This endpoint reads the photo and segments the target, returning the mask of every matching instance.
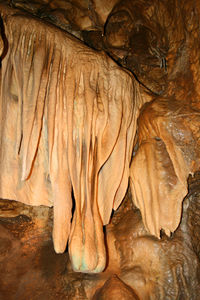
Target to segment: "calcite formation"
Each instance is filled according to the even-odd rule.
[[[64,252],[69,238],[69,251],[74,268],[78,271],[97,272],[101,271],[105,268],[106,260],[103,231],[102,226],[108,224],[112,210],[117,208],[123,199],[128,185],[129,169],[138,112],[143,103],[137,83],[127,71],[123,70],[104,54],[95,52],[67,34],[45,23],[17,12],[13,13],[1,7],[4,30],[3,38],[4,46],[2,58],[1,77],[1,141],[0,164],[1,168],[0,183],[0,196],[5,199],[13,199],[31,205],[54,205],[54,227],[53,232],[54,246],[57,253]],[[75,210],[71,227],[73,196],[75,201]]]
[[[178,246],[178,255],[183,255],[180,267],[174,258],[168,259],[164,248],[172,249],[180,237],[193,247],[198,239],[193,228],[189,239],[188,224],[182,218],[184,199],[188,192],[188,176],[200,170],[200,92],[199,88],[200,68],[199,54],[200,48],[199,35],[200,5],[195,1],[162,0],[146,1],[141,0],[83,1],[24,1],[12,0],[9,6],[0,5],[2,20],[1,39],[0,154],[0,197],[20,201],[27,204],[53,206],[54,215],[53,235],[55,251],[59,253],[64,252],[67,245],[74,270],[84,272],[101,272],[114,261],[113,257],[120,257],[119,278],[108,276],[106,284],[96,292],[94,299],[103,299],[109,295],[115,297],[115,291],[110,292],[119,283],[124,297],[146,299],[154,294],[154,299],[177,299],[191,296],[192,285],[197,290],[196,274],[189,281],[187,255],[192,256],[197,270],[199,251],[194,250],[195,254]],[[120,217],[123,229],[118,237],[122,249],[115,253],[115,246],[104,242],[103,225],[109,224],[112,209],[117,209],[126,194],[129,176],[133,203],[140,209],[144,227],[141,221],[135,223],[136,228],[130,232]],[[135,280],[131,290],[127,279],[120,272],[126,272],[132,263],[136,274],[148,282],[139,292],[140,280]],[[130,244],[123,240],[123,231],[135,236]],[[176,238],[169,239],[182,221],[181,235]],[[80,40],[92,47],[105,52],[95,51],[83,44]],[[122,256],[129,251],[131,259],[127,260]],[[153,276],[155,275],[159,288],[155,288]],[[170,285],[169,293],[162,282]],[[167,262],[165,267],[160,263],[163,259]],[[79,40],[64,31],[72,32]],[[141,263],[142,255],[145,256],[145,263]],[[152,261],[154,273],[150,275]],[[12,7],[22,8],[31,14]],[[106,237],[114,238],[108,231]]]
[[[0,200],[0,273],[5,275],[0,277],[0,299],[15,299],[26,300],[31,298],[35,300],[46,299],[54,300],[54,298],[72,300],[82,299],[86,300],[97,299],[110,299],[114,297],[122,299],[138,299],[169,300],[182,299],[199,300],[200,288],[200,279],[199,275],[200,265],[199,257],[200,251],[199,237],[200,229],[200,190],[199,186],[200,174],[196,174],[192,179],[190,175],[189,186],[189,194],[184,201],[182,220],[172,239],[163,234],[160,240],[149,234],[143,224],[140,212],[132,203],[130,190],[127,194],[120,208],[113,214],[110,224],[106,226],[106,240],[109,260],[105,271],[97,274],[87,274],[73,271],[67,253],[57,255],[54,251],[51,238],[52,218],[52,208],[26,205],[18,201]]]
[[[180,223],[182,211],[182,202],[188,191],[187,184],[187,179],[190,174],[194,174],[200,167],[200,158],[199,143],[200,133],[199,129],[200,119],[200,115],[198,110],[194,106],[185,104],[175,99],[158,99],[145,107],[140,116],[138,122],[139,126],[138,133],[138,151],[133,159],[130,172],[131,176],[131,185],[134,202],[140,209],[143,217],[143,221],[146,227],[151,233],[159,238],[161,228],[169,236],[174,232]]]

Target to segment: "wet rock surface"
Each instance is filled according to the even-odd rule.
[[[181,222],[177,230],[172,236],[168,237],[163,233],[160,240],[147,233],[142,222],[140,211],[131,204],[131,196],[129,192],[125,200],[119,209],[113,215],[110,223],[105,229],[107,248],[108,263],[105,271],[100,274],[88,274],[76,273],[72,270],[67,251],[59,255],[54,252],[51,234],[52,230],[52,209],[45,207],[33,207],[9,200],[0,200],[0,300],[81,299],[125,299],[163,299],[168,300],[183,299],[199,300],[200,291],[200,175],[196,174],[193,178],[189,177],[189,193],[183,203],[183,212]],[[157,95],[175,96],[180,99],[190,99],[194,106],[199,107],[199,55],[198,18],[200,10],[198,3],[189,1],[183,5],[183,1],[123,1],[110,1],[103,9],[99,1],[22,1],[0,1],[7,2],[12,7],[24,10],[31,14],[50,22],[76,36],[92,48],[99,50],[103,49],[121,65],[131,70],[136,77],[149,91]],[[130,2],[133,6],[129,7]]]
[[[133,207],[129,193],[118,211],[114,213],[111,222],[106,228],[108,263],[106,270],[99,274],[89,274],[77,273],[72,270],[67,251],[59,255],[54,252],[51,235],[52,221],[52,209],[45,207],[31,207],[14,201],[0,200],[1,213],[0,222],[0,275],[0,299],[17,300],[38,299],[108,299],[108,295],[117,299],[192,299],[197,300],[200,292],[200,283],[199,230],[200,226],[199,209],[200,202],[199,175],[194,178],[190,179],[190,191],[184,202],[183,218],[179,227],[171,238],[164,236],[159,240],[148,234],[144,227],[139,210]]]

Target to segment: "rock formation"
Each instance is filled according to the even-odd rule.
[[[0,8],[2,21],[1,33],[0,154],[0,198],[14,200],[30,205],[38,207],[36,220],[40,219],[41,204],[53,208],[53,238],[55,251],[62,254],[67,247],[73,270],[88,273],[104,272],[98,275],[75,274],[68,264],[65,276],[58,274],[68,287],[68,293],[64,293],[60,285],[60,295],[73,299],[102,299],[115,296],[120,286],[120,299],[197,299],[199,292],[199,238],[197,233],[199,226],[198,173],[200,166],[199,140],[200,106],[199,73],[200,67],[199,52],[200,48],[199,35],[200,5],[195,1],[161,0],[115,0],[111,1],[85,0],[27,1],[23,0],[1,1]],[[6,246],[16,242],[5,241],[2,252],[4,256]],[[129,175],[131,188],[127,194]],[[4,209],[2,217],[10,217]],[[15,219],[22,211],[18,207]],[[190,179],[188,187],[188,178],[190,174],[195,177]],[[25,208],[26,214],[30,216],[30,211]],[[1,239],[5,240],[4,228]],[[111,218],[113,209],[118,209]],[[119,208],[126,194],[126,200]],[[78,290],[74,282],[79,282]]]
[[[33,205],[54,205],[54,227],[53,232],[54,246],[57,253],[64,252],[70,234],[69,251],[75,270],[100,272],[105,268],[105,252],[102,226],[108,224],[113,207],[117,208],[123,199],[128,185],[129,167],[136,128],[136,122],[138,110],[143,105],[138,86],[129,73],[121,69],[109,58],[103,53],[98,53],[90,49],[62,31],[58,31],[54,27],[22,14],[10,12],[1,7],[4,30],[4,41],[5,47],[2,62],[1,101],[1,179],[0,196],[5,199],[12,199]],[[72,208],[72,189],[75,202],[75,210],[71,228]]]

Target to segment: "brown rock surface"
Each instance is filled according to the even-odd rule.
[[[18,202],[2,200],[0,202],[1,211],[0,224],[0,273],[5,275],[0,277],[0,299],[17,300],[23,300],[32,299],[36,300],[45,299],[67,299],[72,300],[85,299],[104,299],[112,288],[112,296],[121,284],[121,299],[134,299],[125,297],[136,295],[135,299],[143,299],[168,300],[183,299],[197,300],[200,292],[200,250],[199,246],[200,212],[200,205],[199,174],[190,179],[189,195],[184,201],[183,218],[177,231],[169,238],[163,234],[162,239],[159,240],[152,236],[145,230],[139,210],[133,207],[130,198],[126,198],[119,210],[114,213],[111,224],[106,227],[107,249],[109,258],[106,270],[99,274],[89,274],[77,273],[73,271],[67,253],[58,255],[54,251],[51,238],[52,218],[52,209],[47,207],[31,207]],[[115,290],[115,284],[119,285]]]
[[[200,119],[200,114],[196,107],[190,102],[171,98],[158,98],[143,108],[138,121],[138,151],[133,159],[130,173],[133,198],[136,206],[140,208],[145,226],[153,234],[159,237],[161,229],[165,230],[166,234],[170,236],[171,232],[175,231],[180,222],[182,210],[182,201],[188,192],[187,181],[189,174],[193,174],[200,168],[200,143],[200,133],[199,129]]]
[[[1,81],[0,120],[2,124],[0,134],[1,145],[0,152],[0,164],[1,168],[0,179],[0,196],[5,199],[11,199],[32,205],[45,205],[54,207],[54,221],[53,232],[54,246],[57,253],[61,253],[65,251],[68,240],[70,256],[75,270],[86,272],[100,272],[105,268],[106,258],[102,226],[109,223],[113,207],[117,208],[123,199],[128,185],[129,169],[138,112],[143,103],[138,84],[128,71],[122,69],[112,60],[102,52],[95,52],[70,35],[48,24],[19,11],[10,9],[2,4],[0,8],[3,21],[3,29],[4,53],[2,57],[1,74]],[[73,198],[75,202],[75,210],[71,226]],[[121,158],[121,164],[116,163]]]
[[[98,290],[97,291],[92,299],[93,300],[108,300],[106,299],[115,300],[139,300],[138,296],[135,293],[130,287],[125,284],[115,275],[106,281],[106,282],[103,287]]]
[[[139,0],[87,1],[72,0],[40,1],[13,0],[0,2],[10,7],[1,6],[3,44],[1,39],[2,60],[1,65],[1,159],[0,188],[3,192],[2,196],[10,200],[0,200],[0,276],[0,299],[36,299],[109,299],[118,293],[121,299],[155,299],[168,300],[183,299],[198,300],[200,293],[200,249],[199,234],[200,222],[199,173],[189,179],[189,190],[187,182],[188,176],[199,170],[200,112],[199,72],[200,68],[199,51],[200,6],[197,1],[160,0],[148,1]],[[37,101],[37,94],[43,100],[48,94],[51,103],[55,104],[55,99],[60,99],[59,108],[66,90],[90,100],[92,94],[102,101],[97,106],[101,113],[102,105],[117,97],[119,105],[111,105],[107,115],[111,118],[108,143],[102,147],[103,154],[113,140],[122,142],[112,144],[119,150],[117,155],[111,151],[99,168],[102,173],[101,184],[98,192],[102,201],[84,202],[85,186],[89,173],[94,184],[96,168],[84,173],[86,163],[80,164],[82,172],[78,173],[79,149],[79,132],[90,124],[91,116],[87,100],[74,108],[76,129],[72,140],[78,141],[72,150],[74,160],[68,159],[71,165],[70,173],[63,153],[69,153],[65,139],[59,138],[63,132],[61,128],[72,128],[72,123],[64,123],[58,111],[64,113],[65,109],[54,109],[47,101]],[[105,267],[105,251],[107,259],[106,268],[102,274],[82,274],[73,272],[67,253],[55,255],[50,235],[54,226],[54,244],[57,252],[64,252],[70,231],[69,253],[75,270],[98,272]],[[105,248],[102,225],[108,223],[113,208],[118,207],[126,191],[129,164],[132,151],[131,181],[132,197],[129,191],[124,202],[105,228]],[[47,131],[51,134],[56,132],[58,138],[52,152],[54,157],[49,173],[47,160],[49,148],[46,144]],[[81,39],[92,48],[105,51],[117,62],[118,66],[103,53],[93,51],[59,29],[59,27]],[[96,167],[95,143],[89,143],[90,160]],[[54,205],[54,209],[46,207],[31,207],[10,199],[16,199],[32,205]],[[64,179],[64,173],[57,177],[58,164],[71,176]],[[70,184],[71,178],[76,204],[73,208]],[[67,72],[62,72],[62,59],[66,59]],[[49,120],[49,114],[56,116],[54,127]],[[54,88],[55,76],[59,92],[55,98]],[[81,152],[87,161],[87,147],[83,147]],[[121,120],[120,130],[116,136],[116,123]],[[69,77],[67,87],[59,78]],[[126,130],[133,133],[129,141],[125,136]],[[134,75],[122,70],[120,66],[127,67]],[[75,210],[71,229],[71,209]],[[124,156],[129,157],[124,171]],[[89,134],[84,135],[83,141],[88,141]],[[131,145],[135,134],[134,151]],[[114,202],[116,191],[120,197]],[[98,128],[103,131],[101,119]],[[32,50],[32,63],[28,59]],[[81,189],[81,198],[76,196]],[[32,110],[34,117],[27,113]],[[125,181],[120,179],[123,172]],[[49,21],[57,26],[48,25]],[[115,188],[121,185],[123,190]],[[76,188],[79,181],[81,188]],[[66,201],[67,192],[70,200]],[[45,65],[46,73],[42,72]],[[130,203],[133,202],[140,210]],[[98,88],[94,89],[95,82]]]

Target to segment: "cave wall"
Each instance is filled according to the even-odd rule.
[[[7,276],[1,278],[1,286],[0,291],[2,299],[39,299],[87,299],[139,299],[198,299],[200,292],[199,251],[199,176],[198,172],[200,160],[199,145],[200,138],[199,127],[199,51],[200,45],[198,29],[199,25],[200,5],[195,1],[144,1],[140,0],[122,1],[54,1],[15,1],[1,1],[10,11],[17,9],[17,14],[25,14],[27,18],[38,18],[44,22],[50,23],[73,35],[92,49],[103,51],[115,61],[120,68],[125,68],[139,87],[140,101],[138,112],[137,132],[135,136],[131,169],[132,191],[128,190],[125,200],[112,217],[105,229],[107,264],[103,273],[91,275],[76,273],[72,270],[67,252],[59,255],[54,254],[51,236],[52,224],[52,208],[32,207],[1,199],[1,231],[1,270],[7,269]],[[138,186],[142,186],[148,192],[139,198]],[[18,277],[20,283],[15,282]]]

